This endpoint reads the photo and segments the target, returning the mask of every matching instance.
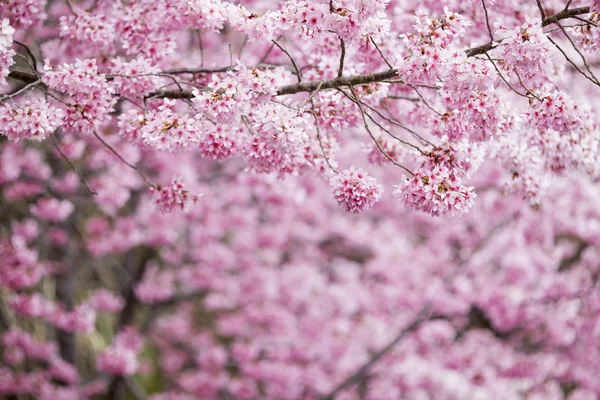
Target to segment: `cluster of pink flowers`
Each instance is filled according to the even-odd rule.
[[[114,22],[104,14],[100,13],[92,13],[78,10],[76,15],[60,16],[60,36],[69,38],[88,44],[86,45],[95,44],[102,46],[106,46],[114,40],[115,36],[115,31]]]
[[[50,88],[72,96],[72,100],[67,103],[65,121],[65,126],[77,132],[88,133],[98,130],[113,107],[112,89],[106,81],[104,75],[99,74],[95,59],[79,60],[72,64],[64,64],[54,69],[47,61],[44,68],[43,82]]]
[[[201,155],[209,159],[222,160],[230,157],[240,149],[240,139],[244,137],[243,131],[238,127],[219,124],[215,126],[206,122],[205,127],[204,135],[199,144],[199,150]]]
[[[143,243],[143,233],[132,218],[118,218],[112,226],[105,218],[99,217],[89,218],[87,225],[87,233],[88,237],[86,243],[88,251],[96,257],[101,257],[110,254],[120,254],[133,247]]]
[[[471,177],[480,167],[484,161],[486,145],[479,143],[473,143],[466,141],[454,142],[443,141],[442,143],[430,151],[427,158],[420,168],[434,169],[436,165],[441,165],[450,170],[453,169],[455,174],[460,174],[467,178]]]
[[[186,22],[187,23],[195,28],[208,31],[217,31],[223,28],[224,24],[227,20],[227,11],[228,7],[233,6],[228,2],[224,2],[220,0],[197,0],[193,1],[181,0],[174,1],[174,6],[181,14]]]
[[[421,10],[417,10],[415,14],[416,22],[414,28],[414,33],[402,35],[407,54],[397,61],[399,73],[406,78],[409,83],[418,84],[438,85],[440,77],[445,76],[448,65],[452,60],[463,56],[459,53],[448,49],[453,45],[457,43],[464,33],[465,27],[467,23],[463,17],[446,9],[442,18],[436,18]]]
[[[0,78],[4,82],[0,113],[0,397],[77,400],[111,397],[114,392],[156,400],[220,399],[313,400],[320,398],[379,400],[389,398],[594,400],[600,396],[600,360],[595,353],[600,337],[598,282],[600,251],[600,150],[597,90],[547,39],[552,38],[578,66],[584,63],[555,21],[572,13],[578,17],[560,19],[582,51],[598,51],[595,14],[577,8],[591,4],[597,14],[600,0],[569,1],[544,0],[545,23],[535,2],[480,0],[57,0],[0,0]],[[335,388],[358,371],[368,378],[333,395]],[[49,56],[44,69],[32,59]],[[598,54],[584,55],[593,69]],[[377,171],[358,169],[368,161]],[[399,182],[388,197],[383,190]],[[381,348],[386,355],[370,362]],[[42,25],[35,15],[49,15]]]
[[[383,189],[377,182],[376,179],[370,176],[361,169],[356,169],[355,167],[351,167],[338,174],[334,174],[330,179],[330,185],[332,188],[335,199],[342,208],[348,212],[357,213],[364,211],[372,207],[376,202],[380,200]]]
[[[539,96],[542,101],[534,101],[530,102],[530,109],[525,113],[527,122],[532,126],[540,130],[554,130],[565,133],[582,128],[584,123],[584,111],[571,99],[569,95],[561,91],[553,90],[550,87],[546,86],[540,90]]]
[[[497,50],[502,59],[498,64],[508,73],[508,79],[519,87],[521,81],[526,84],[543,82],[547,80],[552,76],[551,65],[548,46],[550,43],[544,33],[540,22],[529,17],[527,17],[525,22],[513,29],[508,29],[502,26],[500,26],[496,33],[504,39]]]
[[[30,208],[32,215],[44,221],[57,223],[65,221],[70,216],[74,210],[74,204],[68,200],[61,200],[54,198],[41,198],[34,204]]]
[[[333,136],[323,136],[320,138],[312,138],[305,148],[304,155],[305,166],[321,175],[325,175],[331,171],[331,167],[336,168],[338,164],[336,156],[340,148],[339,143]]]
[[[112,60],[113,65],[110,70],[111,74],[124,76],[115,76],[111,82],[114,92],[129,98],[135,98],[144,97],[156,89],[159,83],[159,77],[153,74],[159,73],[160,69],[152,64],[151,60],[142,57],[138,57],[130,61],[125,61],[119,58]]]
[[[245,157],[249,164],[254,170],[262,172],[277,172],[288,173],[295,172],[304,160],[304,151],[308,138],[305,129],[305,118],[294,111],[275,103],[266,103],[253,113],[251,123],[254,133],[249,143],[243,151]]]
[[[0,2],[0,16],[9,18],[12,26],[19,28],[27,28],[33,25],[37,25],[47,17],[45,10],[47,0],[11,0]]]
[[[247,35],[250,39],[257,40],[271,40],[275,38],[275,31],[280,31],[280,25],[277,23],[281,21],[279,13],[268,10],[260,15],[250,10],[241,4],[235,5],[229,2],[227,7],[224,11],[222,15],[226,17],[228,22],[232,28]]]
[[[362,1],[341,1],[333,5],[333,10],[329,10],[323,17],[322,25],[324,30],[331,30],[336,32],[342,38],[348,41],[353,41],[357,42],[366,37],[384,37],[389,31],[391,22],[384,11],[390,0],[375,0],[370,2]]]
[[[11,365],[16,365],[26,358],[31,360],[44,361],[48,361],[57,356],[57,347],[55,343],[40,342],[35,339],[32,335],[25,331],[14,327],[2,334],[2,342],[8,351],[4,356]]]
[[[211,83],[209,84],[210,90],[199,91],[197,89],[193,91],[194,96],[192,100],[196,109],[208,117],[218,122],[228,122],[241,112],[248,112],[250,101],[265,98],[276,94],[276,80],[283,80],[286,75],[280,67],[274,70],[255,68],[248,68],[238,61],[235,71],[229,71],[223,76],[213,75]]]
[[[508,193],[513,193],[519,195],[530,203],[535,205],[540,204],[542,197],[546,194],[550,184],[550,176],[544,168],[544,159],[541,148],[537,146],[533,146],[529,143],[521,143],[506,138],[500,142],[503,156],[501,157],[510,173],[510,175],[504,181],[503,186]]]
[[[600,50],[600,6],[597,10],[592,12],[588,19],[591,23],[571,28],[575,38],[575,41],[582,50],[589,52],[594,52]]]
[[[134,328],[128,327],[116,335],[111,346],[104,350],[99,356],[97,360],[98,369],[113,375],[130,375],[135,373],[138,369],[140,365],[137,357],[143,346],[143,338]]]
[[[0,133],[6,136],[10,140],[16,141],[23,139],[38,141],[44,140],[63,124],[64,114],[63,109],[51,106],[48,102],[41,98],[33,98],[35,99],[25,101],[21,104],[10,102],[6,102],[0,105]]]
[[[0,270],[0,285],[13,290],[23,289],[36,285],[45,274],[46,270],[43,265],[38,260],[38,254],[33,250],[28,248],[22,239],[13,236],[12,240],[4,239],[0,239],[0,258],[4,266]]]
[[[10,24],[10,22],[6,17],[0,21],[0,87],[6,85],[6,78],[9,73],[9,68],[14,62],[13,58],[15,54],[15,51],[11,49],[15,29]]]
[[[121,310],[124,306],[124,302],[123,298],[108,290],[103,288],[95,291],[89,296],[87,301],[90,306],[94,309],[98,311],[113,312],[117,312]]]
[[[180,115],[175,108],[176,104],[175,100],[164,99],[163,103],[153,110],[149,110],[144,113],[135,110],[122,114],[119,119],[120,134],[134,140],[140,141],[147,146],[160,150],[174,151],[183,149],[193,144],[199,143],[202,136],[202,125],[198,119],[184,115]]]
[[[21,294],[15,295],[9,299],[9,305],[14,312],[21,316],[35,318],[39,318],[60,329],[66,332],[74,332],[89,333],[93,331],[95,326],[96,316],[95,310],[88,303],[82,303],[70,311],[64,310],[61,304],[56,304],[44,297],[39,293],[35,293],[31,295]]]
[[[467,187],[462,184],[462,180],[453,170],[438,164],[431,170],[427,169],[418,171],[411,177],[404,177],[403,181],[396,188],[394,194],[400,198],[404,203],[406,207],[427,213],[436,216],[444,215],[459,216],[468,211],[473,206],[476,195],[473,190],[473,187]]]
[[[113,4],[112,14],[120,16],[115,24],[116,35],[122,47],[128,55],[136,57],[141,56],[159,62],[172,55],[175,51],[177,45],[171,33],[174,27],[180,26],[181,14],[172,2],[157,2],[153,0],[140,0],[130,4],[119,3]]]
[[[147,266],[142,281],[136,286],[135,291],[136,297],[146,304],[150,304],[166,300],[173,296],[175,292],[175,274],[170,270],[159,270],[159,266],[153,263]]]
[[[177,208],[185,212],[189,210],[191,206],[195,204],[199,199],[201,195],[192,194],[188,190],[184,189],[182,178],[178,177],[174,177],[168,186],[163,186],[159,185],[151,187],[149,190],[154,198],[154,203],[162,213],[168,213]]]
[[[389,163],[389,159],[385,154],[395,160],[399,160],[400,158],[406,151],[400,144],[391,137],[385,137],[383,134],[376,138],[378,144],[376,144],[371,141],[363,145],[369,163],[380,166]],[[383,149],[383,152],[379,149]]]
[[[587,130],[576,130],[561,132],[554,130],[541,130],[537,135],[531,135],[529,144],[540,149],[540,154],[544,161],[545,169],[554,173],[560,173],[575,168],[586,171],[595,177],[598,167],[594,166],[598,161],[598,140]]]
[[[499,98],[492,92],[481,92],[474,93],[457,108],[446,112],[440,117],[433,120],[432,125],[432,133],[441,137],[446,135],[450,141],[457,141],[462,139],[466,139],[476,142],[482,142],[487,141],[491,137],[498,134],[504,120]],[[452,102],[457,106],[456,102]]]

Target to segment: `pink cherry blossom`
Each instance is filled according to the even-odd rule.
[[[342,173],[333,175],[330,180],[330,186],[332,187],[335,199],[342,208],[350,212],[357,213],[368,209],[380,200],[383,189],[374,178],[370,176],[361,169],[357,169],[351,166],[350,169],[344,170]]]

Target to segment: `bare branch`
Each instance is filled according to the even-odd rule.
[[[377,147],[386,158],[395,165],[403,169],[408,172],[411,176],[415,176],[413,172],[393,159],[381,146],[371,131],[368,124],[366,115],[363,107],[361,102],[352,86],[349,87],[355,100],[355,104],[359,107],[363,120],[364,125],[369,135],[374,142]],[[347,96],[343,90],[339,89],[339,90]]]
[[[59,153],[62,158],[68,163],[71,168],[79,177],[81,181],[84,185],[90,194],[95,195],[97,195],[97,192],[96,192],[90,188],[86,180],[83,176],[74,165],[71,161],[63,152],[59,146],[56,138],[54,132],[51,136],[54,145],[56,149]]]
[[[274,40],[271,41],[282,51],[286,54],[292,63],[293,66],[297,74],[297,79],[299,84],[302,80],[302,76],[300,71],[296,63],[288,51],[286,50],[281,46]]]
[[[343,74],[344,62],[346,51],[344,39],[340,38],[341,53],[339,65],[338,73],[337,77],[342,77]]]
[[[157,186],[150,181],[144,173],[139,170],[139,168],[128,162],[110,145],[103,139],[94,131],[93,133],[96,138],[112,153],[122,162],[129,167],[136,171],[141,178],[151,187]]]
[[[387,64],[390,69],[393,69],[393,67],[388,61],[381,50],[372,37],[371,35],[370,38],[370,39],[373,44],[386,64]]]
[[[541,0],[535,0],[537,1],[537,5],[539,9],[541,16],[542,20],[544,20],[546,18],[545,13],[543,6],[541,2]],[[567,7],[565,8],[568,8],[568,4]]]
[[[482,0],[483,9],[484,9],[486,23],[487,27],[491,42],[494,42],[494,39],[492,31],[490,24],[488,12],[485,0]]]
[[[588,14],[590,11],[590,7],[578,7],[580,8],[569,9],[571,10],[565,9],[543,20],[541,25],[544,27],[558,22],[561,20],[575,17],[584,14]]]

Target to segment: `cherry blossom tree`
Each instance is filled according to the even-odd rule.
[[[0,343],[0,399],[134,399],[163,400],[214,399],[339,399],[553,399],[590,400],[600,398],[600,151],[600,1],[593,0],[0,0]]]

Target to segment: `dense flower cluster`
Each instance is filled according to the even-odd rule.
[[[295,172],[304,160],[303,151],[308,139],[305,129],[305,119],[293,111],[274,103],[267,103],[253,112],[251,124],[254,131],[249,143],[243,150],[244,155],[250,165],[254,170],[262,172],[270,172],[275,171],[285,173]]]
[[[97,361],[99,370],[115,375],[130,375],[135,373],[139,367],[139,363],[137,359],[137,355],[140,351],[143,344],[143,338],[132,328],[126,328],[125,330],[117,334],[112,345],[100,354]]]
[[[219,160],[226,159],[239,151],[240,145],[240,139],[244,137],[243,132],[240,128],[220,124],[216,126],[207,124],[206,123],[204,136],[199,144],[199,149],[202,156],[210,159]]]
[[[77,132],[88,133],[98,130],[109,112],[111,111],[114,101],[112,97],[112,90],[106,81],[103,75],[98,73],[98,68],[94,59],[79,60],[72,64],[67,64],[54,68],[46,62],[44,69],[45,73],[42,81],[51,88],[69,95],[71,99],[67,101],[67,106],[65,110],[65,126]]]
[[[453,170],[441,165],[437,165],[433,170],[419,170],[411,177],[404,177],[403,181],[396,188],[394,194],[404,202],[405,206],[436,216],[448,214],[452,216],[459,216],[466,212],[473,206],[476,195],[473,190],[473,187],[466,187],[462,184],[462,180]]]
[[[37,293],[30,295],[20,294],[12,297],[9,301],[9,305],[16,314],[27,317],[39,318],[58,328],[67,332],[72,332],[91,333],[94,329],[96,318],[96,311],[85,302],[71,310],[67,310],[63,309],[61,304],[56,304]]]
[[[268,70],[255,68],[250,69],[239,62],[234,71],[228,71],[223,78],[213,74],[212,81],[209,85],[210,89],[204,91],[194,90],[192,101],[197,109],[207,117],[220,122],[225,122],[229,121],[240,113],[248,112],[251,101],[271,96],[276,93],[275,83],[277,75],[282,75],[282,69]]]
[[[0,243],[0,258],[2,259],[3,267],[0,271],[0,285],[8,288],[14,290],[22,289],[36,285],[44,274],[46,269],[38,262],[38,256],[36,252],[28,248],[22,239],[17,237],[11,240],[3,239]]]
[[[596,11],[592,13],[588,20],[594,24],[587,24],[575,27],[572,30],[575,40],[582,50],[589,52],[592,52],[600,50],[600,26],[600,7],[598,7]]]
[[[334,174],[330,179],[330,186],[332,187],[334,196],[339,205],[346,211],[356,213],[367,210],[380,200],[383,189],[378,185],[376,180],[361,169],[356,169],[355,167],[351,167],[338,174]]]
[[[139,57],[128,62],[118,58],[112,61],[113,65],[110,70],[111,74],[116,75],[111,82],[111,86],[115,92],[125,97],[132,98],[143,97],[151,93],[154,89],[158,87],[159,79],[157,75],[160,71],[158,67],[154,66],[151,61],[143,57]]]
[[[525,22],[513,29],[509,29],[501,26],[496,33],[504,39],[499,47],[499,53],[502,58],[500,64],[505,71],[510,72],[508,75],[515,85],[520,85],[520,80],[527,84],[532,83],[543,82],[552,76],[551,68],[551,60],[549,54],[549,43],[548,39],[544,33],[540,22],[528,17]]]
[[[9,19],[4,18],[0,23],[0,86],[6,85],[6,78],[9,73],[9,68],[14,62],[13,58],[15,54],[15,51],[11,49],[12,42],[15,29],[11,27]]]
[[[0,16],[8,18],[13,26],[17,28],[27,28],[33,25],[36,25],[43,21],[47,16],[45,11],[47,0],[12,0],[0,2]]]
[[[91,43],[106,46],[113,40],[115,35],[113,22],[103,14],[99,13],[96,14],[80,11],[75,15],[65,16],[61,16],[60,21],[60,36],[76,40],[90,44]]]
[[[64,114],[63,109],[51,106],[48,102],[40,98],[35,99],[26,101],[22,104],[18,104],[7,102],[0,105],[0,133],[4,135],[10,140],[16,141],[23,139],[38,141],[42,141],[50,135],[63,124]]]
[[[177,208],[185,212],[189,210],[191,206],[199,200],[200,196],[192,193],[185,189],[180,177],[174,177],[169,185],[165,186],[158,185],[150,188],[149,190],[154,198],[154,202],[161,212],[168,213]]]
[[[42,198],[33,205],[31,207],[31,214],[42,220],[52,222],[61,222],[67,219],[74,209],[73,203],[68,200],[59,200],[55,198]]]
[[[121,134],[131,139],[140,141],[146,145],[159,150],[166,150],[173,151],[183,149],[195,143],[198,143],[202,137],[201,125],[196,118],[184,115],[180,115],[175,109],[176,101],[165,99],[163,103],[154,110],[149,110],[144,114],[136,110],[132,110],[121,115],[119,123]]]

